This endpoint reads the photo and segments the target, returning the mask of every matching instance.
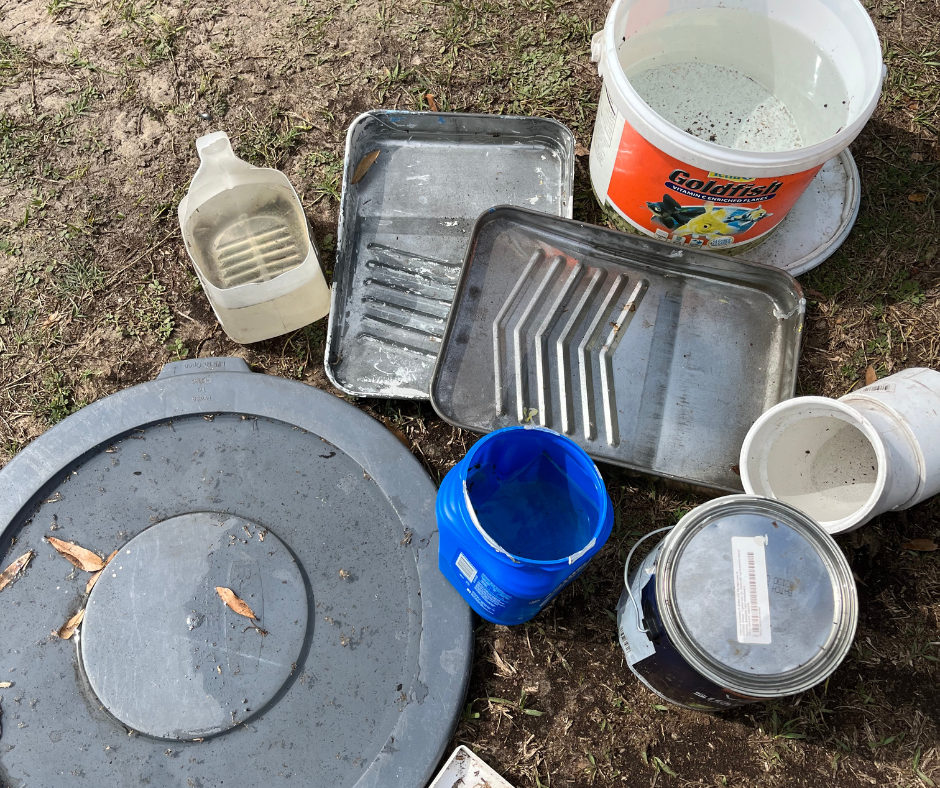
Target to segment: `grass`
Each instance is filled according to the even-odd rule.
[[[258,119],[250,112],[240,131],[236,147],[236,154],[254,164],[277,169],[281,165],[285,158],[298,148],[311,128],[308,124],[298,123],[293,115],[277,107],[272,107],[265,118]]]

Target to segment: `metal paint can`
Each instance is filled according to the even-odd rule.
[[[624,573],[627,586],[617,606],[619,638],[631,670],[653,692],[676,705],[699,710],[716,711],[805,691],[829,677],[844,659],[854,638],[858,615],[857,592],[849,564],[836,542],[817,523],[793,507],[775,500],[745,494],[718,498],[691,511],[660,542],[631,574],[629,555]]]

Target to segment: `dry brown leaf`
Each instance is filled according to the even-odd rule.
[[[435,94],[428,93],[425,97],[428,103],[429,109],[433,112],[439,112],[438,106],[435,100]]]
[[[7,586],[11,584],[26,567],[35,553],[31,550],[17,559],[0,573],[0,592]]]
[[[55,634],[61,639],[66,640],[70,639],[83,620],[85,609],[83,608],[66,622]]]
[[[105,562],[96,554],[73,543],[67,542],[51,537],[45,537],[55,550],[61,554],[75,566],[83,571],[96,572],[104,568]]]
[[[870,364],[866,369],[865,374],[865,385],[869,386],[875,383],[878,379],[877,373],[874,369]]]
[[[913,193],[908,196],[908,200],[913,203],[918,204],[925,203],[927,199],[927,195],[922,192],[917,193]]]
[[[589,156],[589,149],[582,145],[583,144],[578,143],[575,147],[575,156],[579,157]]]
[[[44,322],[43,321],[42,327],[46,328],[51,326],[59,322],[62,318],[63,314],[57,311],[49,314]]]
[[[363,156],[360,160],[354,172],[351,183],[356,184],[363,178],[378,158],[380,154],[380,150],[375,150]]]
[[[912,539],[901,545],[901,549],[923,552],[930,552],[938,550],[938,546],[933,540],[924,538],[918,538],[916,539]]]
[[[250,607],[230,589],[225,587],[216,587],[216,591],[224,603],[235,612],[240,615],[250,619],[257,619],[257,617]]]
[[[104,570],[103,568],[93,574],[92,574],[87,583],[85,591],[86,595],[89,594]],[[105,567],[109,564],[112,559],[118,554],[119,550],[114,550],[105,561]]]

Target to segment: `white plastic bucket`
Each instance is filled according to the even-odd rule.
[[[713,249],[739,247],[762,237],[781,221],[825,162],[837,155],[855,139],[871,115],[879,99],[884,72],[878,35],[864,7],[856,0],[615,0],[603,29],[592,39],[592,55],[603,81],[591,149],[590,166],[592,184],[599,201],[639,231],[678,243]],[[706,101],[715,142],[679,127],[652,108],[633,85],[643,82],[645,94],[677,123]],[[789,149],[774,147],[775,120],[790,117],[802,145]],[[715,118],[727,110],[726,124],[744,123],[751,136],[739,134],[736,142],[748,150],[723,145],[734,131]],[[750,88],[764,91],[770,97],[747,113]]]
[[[790,504],[812,517],[831,534],[853,530],[883,512],[908,508],[940,492],[940,372],[915,367],[836,400],[822,397],[799,397],[780,403],[764,413],[747,433],[740,458],[742,482],[747,493],[774,498]]]

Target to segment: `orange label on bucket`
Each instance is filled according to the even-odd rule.
[[[756,179],[700,170],[671,157],[655,147],[625,122],[608,190],[608,199],[634,226],[656,237],[693,247],[716,249],[738,245],[764,234],[781,222],[822,166],[791,175]]]

